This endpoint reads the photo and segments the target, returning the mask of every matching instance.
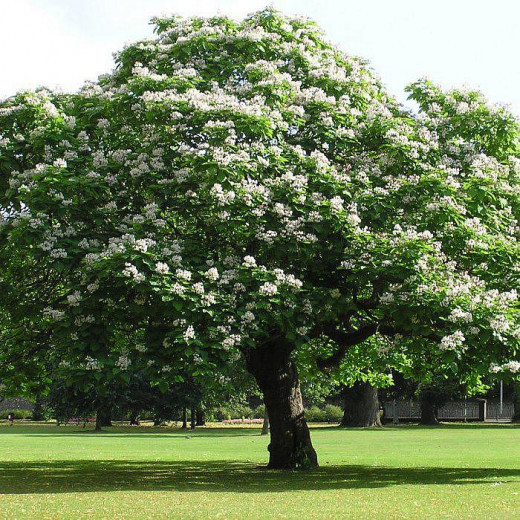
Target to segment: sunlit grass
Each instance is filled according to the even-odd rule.
[[[455,425],[436,428],[402,427],[365,430],[319,428],[313,429],[313,439],[319,455],[321,468],[310,472],[274,472],[265,470],[267,437],[260,437],[258,428],[211,428],[187,432],[165,428],[110,428],[99,434],[74,426],[0,426],[0,518],[221,518],[448,518],[520,518],[520,429],[509,425]]]

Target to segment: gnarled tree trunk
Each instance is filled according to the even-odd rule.
[[[378,390],[367,382],[358,381],[350,388],[345,389],[344,408],[344,414],[341,423],[342,426],[358,427],[364,427],[381,426],[380,409],[380,405],[378,397]]]
[[[278,338],[273,338],[253,349],[245,351],[247,369],[255,378],[264,396],[264,401],[269,418],[270,424],[271,441],[268,448],[270,454],[268,468],[279,469],[312,468],[318,465],[316,453],[312,445],[309,430],[304,415],[302,399],[296,367],[291,359],[291,353],[294,347],[291,343],[284,339]]]

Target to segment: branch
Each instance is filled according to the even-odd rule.
[[[349,347],[354,346],[361,343],[377,332],[378,332],[378,324],[371,324],[354,331],[347,332],[338,330],[333,326],[323,332],[325,336],[326,336],[340,346],[334,353],[333,355],[326,359],[318,358],[317,363],[318,367],[323,371],[336,367],[344,357]]]

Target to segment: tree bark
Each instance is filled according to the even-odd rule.
[[[190,420],[190,428],[191,430],[195,430],[196,426],[196,412],[194,407],[191,407]]]
[[[110,410],[106,408],[102,408],[101,411],[101,426],[106,427],[112,427],[111,415],[111,411]]]
[[[111,411],[111,406],[107,406],[103,403],[98,406],[96,413],[96,424],[95,431],[101,431],[102,427],[112,427],[111,415],[112,409]]]
[[[304,415],[302,399],[297,371],[290,355],[294,346],[285,339],[273,338],[268,341],[244,352],[248,371],[254,376],[264,396],[264,401],[270,422],[271,440],[268,449],[270,454],[268,468],[273,469],[283,469],[310,468],[318,466],[317,456],[311,442],[310,433]]]
[[[341,423],[342,426],[356,427],[366,427],[381,426],[380,409],[380,405],[378,397],[378,390],[368,382],[356,381],[353,387],[345,389],[344,408],[344,414]]]
[[[102,414],[103,416],[101,407],[99,408],[98,408],[96,412],[96,416],[95,431],[102,431],[102,423],[103,421]]]
[[[43,400],[42,396],[39,394],[35,396],[34,410],[33,408],[32,419],[34,421],[40,421],[44,420],[43,407]]]
[[[265,409],[263,423],[261,433],[261,435],[267,435],[269,432],[269,417],[267,411],[267,409]]]
[[[420,403],[421,405],[421,416],[420,425],[438,425],[439,423],[437,416],[437,406],[428,400],[423,398]]]
[[[197,409],[196,414],[196,426],[205,426],[204,413],[205,412],[201,409]]]
[[[182,412],[182,424],[181,429],[187,429],[187,408],[185,407],[183,407]]]

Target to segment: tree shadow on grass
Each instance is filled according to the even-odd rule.
[[[405,485],[428,485],[435,484],[462,485],[503,482],[520,479],[520,470],[510,469],[482,468],[409,467],[405,468],[364,466],[360,465],[328,466],[305,472],[270,471],[242,462],[218,461],[182,461],[162,462],[102,460],[7,462],[0,463],[0,494],[36,494],[82,492],[141,491],[221,492],[246,493],[279,492],[302,490],[310,490],[378,488]]]

